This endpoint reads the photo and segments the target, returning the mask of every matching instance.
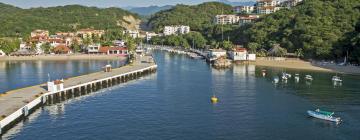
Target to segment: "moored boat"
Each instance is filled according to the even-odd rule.
[[[333,82],[342,82],[341,78],[338,76],[333,76],[332,79]]]
[[[295,74],[295,82],[299,82],[300,78],[300,75],[299,74]]]
[[[316,109],[315,111],[309,110],[307,111],[308,115],[313,117],[316,118],[326,120],[328,121],[337,122],[337,123],[341,121],[341,118],[340,117],[336,117],[332,116],[334,115],[334,112],[330,112],[319,110],[321,109]]]
[[[285,73],[286,77],[291,78],[293,76],[291,74],[287,73]]]
[[[313,79],[314,78],[310,75],[306,75],[305,78],[307,80],[312,81]]]
[[[275,84],[279,83],[279,78],[277,77],[275,77],[274,76],[273,81]]]
[[[288,78],[286,75],[282,75],[282,79],[285,80],[289,79]]]
[[[265,77],[266,75],[266,70],[262,70],[262,76]]]

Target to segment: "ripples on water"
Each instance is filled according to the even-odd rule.
[[[48,81],[48,73],[51,79],[56,79],[72,77],[90,73],[100,71],[103,66],[110,64],[114,67],[118,67],[124,65],[126,61],[122,61],[108,60],[110,61],[102,60],[82,60],[64,61],[57,61],[0,61],[0,93],[14,89],[24,87],[30,86],[43,83]]]
[[[214,70],[202,60],[192,60],[185,56],[166,53],[156,52],[155,56],[159,67],[157,73],[144,77],[139,80],[134,81],[59,104],[45,107],[35,112],[26,123],[21,123],[4,135],[4,138],[23,139],[125,139],[131,140],[136,139],[227,139],[231,140],[236,139],[359,139],[360,126],[359,89],[359,76],[340,75],[344,81],[341,87],[332,87],[331,78],[334,74],[316,72],[262,67],[257,67],[250,65],[239,65],[227,70]],[[342,124],[338,125],[320,120],[309,118],[305,111],[309,109],[314,109],[319,107],[334,111],[345,120]],[[315,79],[311,84],[306,84],[302,79],[297,85],[291,78],[286,84],[281,82],[275,86],[272,82],[272,77],[285,71],[292,74],[299,73],[303,76],[310,73]],[[216,104],[211,104],[209,100],[214,93],[221,101]],[[261,69],[266,69],[269,73],[265,78],[261,76]]]

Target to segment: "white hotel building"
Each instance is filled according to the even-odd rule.
[[[166,26],[164,27],[164,31],[163,31],[165,36],[176,34],[186,34],[190,32],[190,28],[189,26],[185,26],[182,25],[178,26]]]
[[[216,15],[214,20],[215,24],[237,24],[239,22],[240,18],[239,16],[235,15]]]

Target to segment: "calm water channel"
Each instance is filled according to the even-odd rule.
[[[227,70],[214,70],[202,60],[192,60],[185,56],[155,51],[154,55],[158,64],[158,72],[134,81],[59,104],[44,107],[36,111],[25,121],[18,124],[4,135],[3,139],[45,140],[54,139],[127,139],[131,140],[140,139],[162,139],[197,140],[226,139],[230,140],[241,139],[309,139],[313,140],[320,139],[360,139],[360,76],[340,75],[344,80],[341,86],[334,86],[331,81],[333,74],[309,71],[259,67],[251,65],[239,65]],[[0,90],[24,86],[46,81],[48,72],[59,76],[71,76],[98,70],[98,66],[102,66],[108,62],[87,62],[64,62],[60,65],[55,62],[45,62],[41,64],[37,62],[23,64],[19,63],[7,63],[5,68],[1,67],[0,72],[0,78],[5,77],[6,82],[1,79],[2,84]],[[306,110],[320,108],[333,111],[345,121],[341,124],[337,124],[307,117]],[[300,73],[301,77],[300,82],[296,84],[292,78],[287,83],[281,82],[276,85],[272,83],[272,77],[284,71],[293,74]],[[216,104],[211,104],[209,99],[214,93],[219,97],[220,102]],[[307,74],[311,74],[315,80],[311,83],[306,83],[303,76]],[[268,73],[264,78],[261,73],[264,68]],[[16,87],[12,84],[21,82]]]
[[[49,78],[49,74],[51,80],[72,77],[94,72],[100,71],[103,66],[110,64],[115,67],[121,66],[125,64],[125,61],[121,61],[109,60],[110,61],[102,60],[75,60],[73,61],[0,61],[0,94],[7,91],[18,88],[26,87],[47,82]]]

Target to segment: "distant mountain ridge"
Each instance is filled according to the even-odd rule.
[[[219,2],[227,4],[233,6],[251,6],[255,4],[257,2],[255,0],[251,1],[251,0],[239,2],[234,2],[226,0],[217,0],[217,2]]]
[[[154,6],[142,7],[132,7],[134,6],[126,7],[122,7],[125,9],[129,11],[140,15],[147,16],[152,15],[163,10],[167,10],[172,8],[175,6],[173,5],[168,5],[162,6],[152,5]],[[255,0],[251,1],[251,0],[239,2],[234,2],[226,0],[215,0],[215,2],[218,2],[226,4],[233,6],[251,6],[255,4],[256,3]]]
[[[137,14],[146,16],[151,15],[163,10],[167,10],[172,8],[174,6],[170,5],[166,5],[164,6],[156,6],[140,7],[127,7],[123,9],[125,9],[131,11],[129,12],[137,13]]]

